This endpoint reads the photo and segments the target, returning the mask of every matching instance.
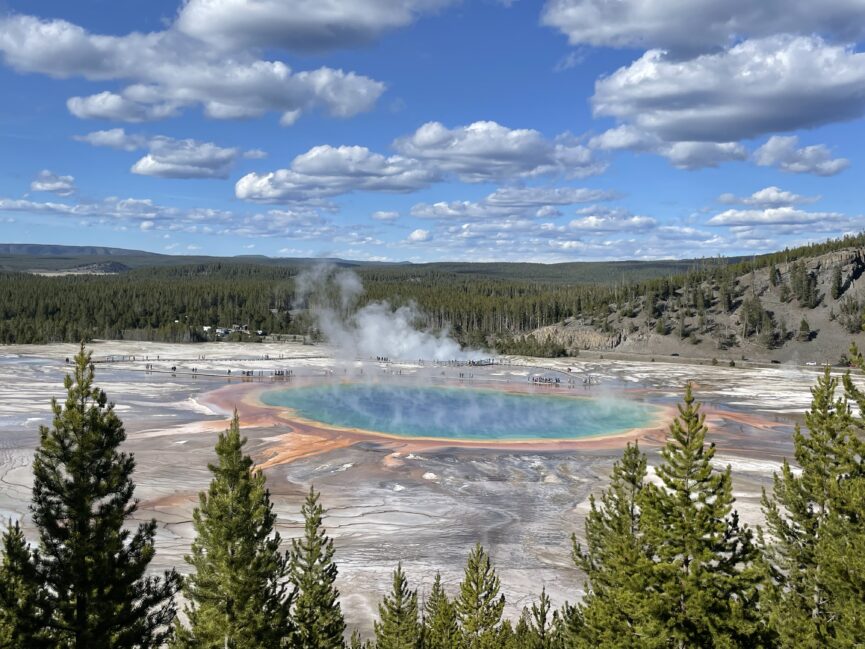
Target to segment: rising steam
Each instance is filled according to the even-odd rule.
[[[421,360],[440,361],[479,358],[481,353],[462,349],[458,342],[452,338],[447,330],[437,332],[416,327],[422,315],[417,305],[413,303],[395,308],[387,301],[372,302],[358,309],[357,305],[364,290],[361,280],[354,272],[329,265],[319,265],[298,275],[295,281],[296,291],[295,306],[305,306],[314,318],[319,330],[329,342],[339,348],[346,356],[366,358],[385,357],[395,360]]]

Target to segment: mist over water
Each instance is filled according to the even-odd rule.
[[[332,425],[410,437],[427,437],[477,441],[486,440],[575,439],[614,433],[650,425],[656,411],[652,406],[622,398],[588,398],[539,394],[521,394],[465,387],[414,386],[368,383],[341,383],[277,390],[265,393],[261,399],[269,405],[291,408],[301,417]]]
[[[302,273],[295,279],[296,291],[295,305],[307,307],[315,319],[317,327],[329,342],[340,349],[345,356],[367,358],[384,357],[395,360],[428,360],[432,361],[465,360],[482,357],[481,352],[462,349],[458,342],[452,338],[447,330],[437,332],[417,327],[422,314],[414,302],[394,309],[388,301],[372,302],[358,309],[356,307],[364,290],[361,279],[354,272],[323,264]]]

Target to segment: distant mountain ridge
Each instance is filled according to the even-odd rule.
[[[0,255],[23,255],[40,257],[59,256],[147,256],[151,255],[157,257],[166,255],[144,251],[101,246],[75,246],[48,244],[0,243]]]
[[[273,267],[305,267],[313,264],[328,263],[347,268],[413,269],[422,272],[432,271],[457,276],[567,284],[572,283],[609,284],[678,274],[688,271],[706,261],[697,259],[665,260],[580,261],[548,264],[527,262],[470,262],[454,261],[415,263],[406,261],[392,262],[376,262],[335,258],[285,258],[246,254],[237,256],[175,255],[104,246],[77,246],[17,243],[0,243],[0,271],[50,273],[65,271],[79,271],[84,268],[102,264],[108,259],[118,259],[129,269],[191,265],[244,264]],[[734,263],[742,258],[725,258],[719,263]]]

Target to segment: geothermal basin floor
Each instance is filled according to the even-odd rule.
[[[156,571],[172,565],[185,572],[184,557],[192,538],[191,512],[211,478],[207,468],[219,430],[224,430],[235,406],[239,409],[248,452],[264,467],[284,540],[301,533],[299,510],[310,484],[314,484],[329,511],[324,523],[335,540],[342,604],[349,626],[369,633],[379,598],[390,589],[390,573],[400,560],[423,599],[438,570],[451,593],[460,580],[465,557],[476,541],[490,550],[508,600],[507,615],[515,618],[545,586],[555,605],[582,595],[583,578],[570,561],[570,534],[582,537],[589,496],[605,488],[611,468],[628,439],[639,438],[652,466],[659,461],[657,449],[665,434],[657,425],[634,434],[572,443],[518,444],[431,442],[304,427],[258,400],[261,390],[344,380],[371,380],[410,384],[464,385],[549,394],[566,391],[594,396],[625,394],[671,411],[689,380],[708,413],[709,439],[718,445],[717,465],[732,465],[737,510],[746,523],[760,523],[759,495],[785,457],[792,457],[791,430],[809,404],[817,371],[790,367],[751,369],[622,361],[510,358],[506,364],[483,367],[456,367],[341,359],[328,345],[218,343],[194,345],[108,342],[92,344],[97,384],[107,392],[129,433],[126,449],[135,454],[139,519],[158,519]],[[30,466],[40,425],[51,425],[50,397],[62,397],[66,362],[78,351],[75,345],[0,346],[0,516],[22,518],[29,534]],[[531,377],[561,377],[559,386],[532,384]],[[291,377],[270,377],[274,371],[291,372]]]

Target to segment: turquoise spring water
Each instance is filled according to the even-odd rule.
[[[439,438],[470,441],[511,440],[575,439],[610,434],[650,425],[656,413],[654,406],[622,398],[602,398],[510,393],[486,389],[378,384],[356,384],[346,383],[283,389],[267,392],[261,397],[265,404],[293,409],[300,417],[335,426],[373,431],[407,437]]]

